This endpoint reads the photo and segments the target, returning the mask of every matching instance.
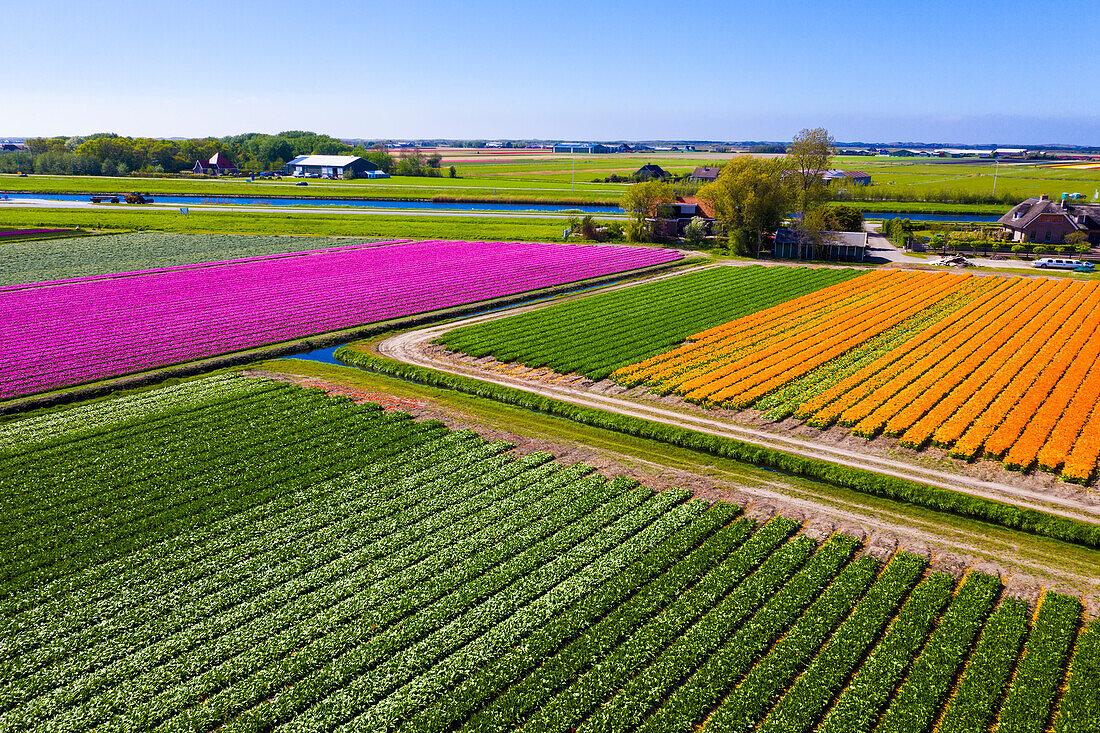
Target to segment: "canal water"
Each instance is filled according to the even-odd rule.
[[[526,204],[487,202],[464,203],[450,202],[376,200],[365,199],[309,198],[210,197],[158,195],[153,194],[154,203],[184,206],[207,205],[279,206],[351,207],[394,210],[443,211],[557,213],[579,212],[587,214],[625,214],[624,210],[616,206],[604,206],[561,204]],[[998,215],[905,213],[901,212],[863,212],[866,219],[877,220],[907,218],[913,221],[930,221],[980,223],[991,223],[997,221]],[[13,200],[26,199],[41,199],[57,201],[90,201],[90,194],[31,194],[9,193],[6,197]]]
[[[491,211],[564,213],[575,212],[598,214],[624,214],[623,210],[616,206],[600,206],[564,204],[524,204],[489,202],[472,203],[351,199],[279,198],[177,196],[152,194],[154,203],[184,206],[207,205],[280,206],[351,207],[400,210],[439,210],[487,212]],[[40,199],[56,201],[90,201],[91,194],[25,194],[11,193],[6,195],[11,200],[28,199]]]

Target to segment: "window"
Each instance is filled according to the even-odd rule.
[[[1050,242],[1052,237],[1052,232],[1049,230],[1047,230],[1045,236],[1045,242]]]

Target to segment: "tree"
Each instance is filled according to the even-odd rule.
[[[655,223],[663,212],[663,208],[673,201],[673,193],[671,188],[668,184],[658,181],[647,181],[631,185],[624,194],[620,202],[620,206],[631,215],[632,222],[631,233],[640,238],[645,237],[651,239],[655,233]],[[647,219],[654,220],[652,224]]]
[[[785,164],[779,159],[763,160],[745,156],[734,159],[727,164],[714,182],[704,185],[696,196],[712,208],[716,219],[726,231],[733,249],[740,242],[747,243],[755,257],[759,255],[764,235],[775,231],[782,223],[792,207],[792,190],[787,180]]]
[[[835,145],[826,128],[802,129],[795,137],[787,150],[786,160],[789,166],[789,176],[797,196],[797,208],[802,215],[829,199],[829,192],[824,180],[824,174],[828,167],[830,159],[835,153]]]

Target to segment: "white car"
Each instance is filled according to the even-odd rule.
[[[1085,266],[1085,262],[1081,260],[1055,257],[1045,257],[1033,261],[1031,265],[1036,268],[1043,269],[1062,269],[1073,270],[1077,268]]]

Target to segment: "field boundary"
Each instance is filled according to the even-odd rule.
[[[438,366],[426,359],[432,366],[377,356],[349,347],[338,350],[337,358],[351,365],[416,382],[453,389],[592,425],[784,471],[870,495],[879,496],[1012,529],[1093,548],[1100,547],[1100,526],[1079,513],[1031,505],[1019,506],[990,498],[988,493],[922,482],[900,473],[823,460],[804,453],[783,451],[758,441],[736,439],[712,430],[685,427],[667,420],[640,416],[624,410],[614,413],[576,395],[564,395],[561,400],[548,397],[497,380],[468,376],[449,365]]]

